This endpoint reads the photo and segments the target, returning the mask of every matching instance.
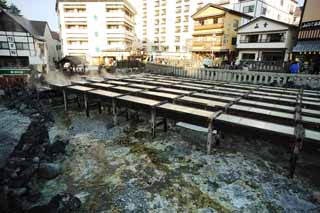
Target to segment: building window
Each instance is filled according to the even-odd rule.
[[[283,42],[284,40],[284,34],[282,33],[275,33],[273,34],[269,34],[268,36],[268,40],[271,42]]]
[[[243,7],[243,12],[246,13],[250,13],[254,12],[254,5],[249,5],[251,6],[247,6]]]
[[[237,41],[237,39],[238,38],[234,37],[232,39],[232,45],[236,45]]]
[[[264,15],[268,14],[267,13],[267,8],[263,7],[262,10],[261,14]]]
[[[233,25],[234,29],[238,28],[239,24],[239,20],[234,20],[234,21]]]
[[[99,33],[97,32],[95,32],[95,37],[98,37],[99,35]]]
[[[199,24],[203,26],[205,23],[205,21],[204,20],[200,20],[199,23]]]
[[[284,4],[284,0],[281,0],[281,6],[285,5]]]
[[[243,53],[242,56],[242,60],[255,60],[255,54],[253,53]]]
[[[218,18],[214,18],[216,19],[213,19],[213,24],[217,24],[218,22]]]
[[[9,44],[6,42],[0,42],[0,49],[9,49]]]

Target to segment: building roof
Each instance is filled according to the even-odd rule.
[[[213,7],[224,11],[233,14],[244,17],[251,19],[253,17],[247,14],[243,13],[233,10],[220,6],[216,4],[209,3],[207,4],[203,7],[199,9],[196,13],[195,13],[190,17],[193,17],[198,14],[210,7]]]
[[[60,34],[58,32],[52,31],[51,30],[51,35],[54,40],[60,41]]]
[[[44,36],[46,27],[49,24],[45,21],[38,21],[30,20],[31,24],[33,27],[33,28],[37,34],[37,35],[42,36]]]
[[[255,18],[251,20],[245,24],[237,28],[237,32],[240,28],[241,29],[246,26],[247,26],[256,21],[260,19],[262,19],[274,22],[279,24],[284,25],[288,27],[298,28],[298,26],[290,24],[276,20],[263,16],[262,16]]]
[[[74,3],[81,2],[85,3],[90,2],[105,2],[120,1],[118,0],[56,0],[56,11],[58,8],[58,3],[61,2],[72,2]],[[133,5],[127,0],[122,0],[122,1],[127,3],[136,14],[137,12],[135,7],[133,7]]]
[[[0,11],[7,15],[8,16],[14,21],[18,24],[24,29],[32,35],[37,39],[40,40],[44,40],[43,36],[39,35],[39,34],[32,23],[27,19],[22,16],[20,16],[14,15],[6,11],[7,10],[0,9]]]
[[[320,52],[320,41],[318,40],[315,40],[311,41],[298,41],[297,45],[293,48],[293,52]]]

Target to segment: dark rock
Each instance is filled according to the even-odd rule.
[[[79,211],[81,207],[81,200],[69,193],[61,193],[52,198],[50,202],[47,205],[39,206],[34,207],[28,210],[27,213],[64,213],[79,212]]]
[[[27,197],[28,201],[32,202],[36,202],[41,196],[41,193],[39,188],[35,180],[33,178],[33,181],[29,182],[27,186],[28,186],[28,195]]]
[[[52,179],[60,175],[63,171],[62,167],[58,164],[50,163],[42,163],[44,164],[40,164],[38,172],[38,176],[41,178],[50,179]]]
[[[16,196],[21,196],[27,193],[27,188],[23,187],[24,188],[11,189],[12,194]]]
[[[320,204],[320,192],[313,192],[312,199],[313,201],[319,204]]]
[[[65,153],[65,149],[68,143],[69,143],[69,139],[63,137],[59,135],[57,136],[56,136],[53,143],[48,145],[46,148],[46,153],[49,155],[59,154],[59,153],[63,154]]]

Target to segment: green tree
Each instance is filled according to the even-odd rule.
[[[9,6],[8,8],[6,0],[0,0],[0,8],[7,9],[9,9]]]
[[[19,15],[20,17],[21,13],[21,10],[17,8],[14,4],[11,4],[8,9],[9,12],[14,15]]]

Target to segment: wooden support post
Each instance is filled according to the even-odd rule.
[[[207,143],[207,154],[209,155],[211,152],[212,142],[214,141],[213,132],[213,122],[214,121],[210,120],[208,128],[208,132]]]
[[[89,105],[88,100],[88,98],[86,92],[83,96],[84,100],[84,104],[87,118],[88,117],[90,117]]]
[[[292,178],[293,178],[295,172],[296,166],[301,149],[302,151],[304,136],[305,138],[305,130],[301,124],[297,124],[297,125],[295,128],[295,137],[296,137],[292,148],[292,152],[290,162],[290,168],[289,177]]]
[[[168,127],[167,126],[167,118],[165,117],[163,118],[164,132],[167,132]]]
[[[151,128],[152,138],[156,137],[155,136],[156,122],[156,112],[154,108],[152,108],[151,111]]]
[[[112,99],[112,107],[113,121],[115,127],[118,123],[117,115],[116,108],[116,103],[115,99]]]
[[[66,113],[68,110],[68,101],[67,103],[68,99],[67,101],[67,95],[65,89],[62,90],[63,93],[64,107]]]
[[[100,100],[98,102],[98,106],[99,114],[102,114],[102,104]]]
[[[129,113],[130,115],[130,113],[128,108],[125,108],[126,112],[126,120],[129,121],[130,117]]]
[[[78,109],[81,110],[81,103],[80,98],[77,94],[76,102],[77,100]]]

